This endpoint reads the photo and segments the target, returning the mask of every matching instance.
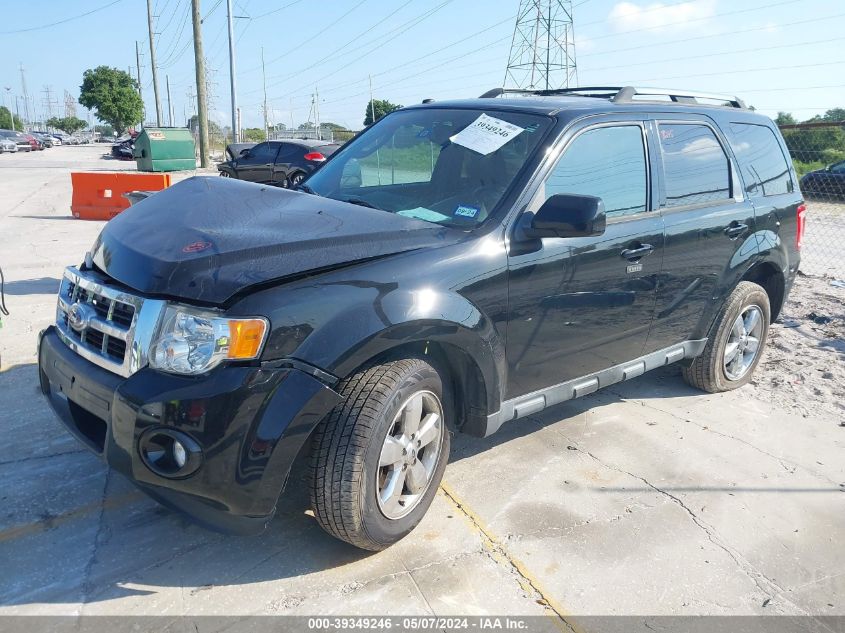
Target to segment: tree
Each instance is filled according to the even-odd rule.
[[[331,122],[321,122],[321,128],[328,129],[335,131],[347,131],[347,128],[345,126]]]
[[[23,123],[17,115],[14,115],[14,119],[12,119],[12,115],[7,107],[3,106],[0,106],[0,129],[12,129],[12,120],[14,120],[14,128],[17,132],[23,130]]]
[[[845,121],[845,108],[832,108],[834,109],[827,110],[823,116],[822,115],[822,120],[832,122],[838,122]]]
[[[384,116],[403,107],[402,105],[394,104],[386,100],[375,100],[367,103],[364,123],[365,127],[370,125]]]
[[[63,131],[71,135],[87,127],[87,122],[76,117],[63,117],[65,118],[52,117],[45,122],[47,126]]]
[[[80,91],[79,103],[85,107],[93,110],[98,119],[111,125],[118,134],[123,134],[127,128],[141,122],[143,114],[143,103],[138,93],[137,82],[125,71],[106,66],[100,66],[85,71]]]
[[[793,115],[787,112],[778,112],[775,122],[778,126],[787,125],[795,125],[797,122]]]
[[[264,130],[259,128],[246,128],[243,132],[243,137],[245,141],[256,142],[260,142],[266,140],[266,138]]]
[[[98,133],[103,137],[114,137],[114,130],[112,126],[107,124],[101,125],[94,125],[94,131]]]

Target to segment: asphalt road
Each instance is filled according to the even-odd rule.
[[[426,519],[408,539],[380,554],[360,552],[325,535],[311,517],[298,468],[269,530],[259,537],[239,538],[209,533],[147,499],[64,432],[38,393],[35,363],[35,334],[54,319],[56,288],[63,266],[80,261],[103,224],[69,219],[70,170],[132,167],[100,158],[102,147],[62,147],[31,155],[0,155],[0,265],[6,273],[9,316],[0,330],[0,483],[0,614],[151,614],[172,616],[210,614],[545,614],[565,621],[573,614],[758,614],[845,615],[845,429],[838,420],[798,417],[742,392],[708,396],[686,387],[671,367],[503,427],[486,441],[457,435],[443,485]]]

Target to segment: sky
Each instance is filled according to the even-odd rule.
[[[429,97],[438,100],[476,96],[503,83],[520,0],[234,0],[237,97],[244,127],[263,127],[263,51],[270,122],[298,125],[309,119],[317,91],[321,119],[360,130],[371,89],[375,98],[407,105]],[[840,0],[574,0],[573,6],[578,85],[629,85],[670,87],[737,95],[771,117],[786,110],[802,121],[833,107],[845,107],[845,4]],[[0,86],[5,106],[22,93],[21,64],[33,108],[41,117],[47,109],[47,88],[55,101],[52,113],[64,115],[65,90],[76,100],[84,71],[102,64],[136,72],[135,41],[140,45],[142,90],[149,122],[155,117],[145,0],[29,0],[3,3],[0,21]],[[183,125],[191,112],[195,81],[189,0],[152,0],[159,88],[167,125],[166,80],[169,76],[175,125]],[[203,34],[211,90],[210,117],[222,125],[231,121],[226,0],[202,0]],[[88,119],[89,113],[77,104],[77,115]]]

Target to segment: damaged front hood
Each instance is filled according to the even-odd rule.
[[[139,202],[108,222],[99,236],[93,251],[94,263],[114,279],[142,293],[220,304],[248,287],[307,272],[421,248],[441,246],[461,239],[460,232],[378,210],[302,193],[217,177],[192,177]]]

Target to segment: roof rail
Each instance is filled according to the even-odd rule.
[[[639,88],[631,86],[619,87],[602,87],[579,87],[542,90],[494,88],[484,93],[480,98],[494,98],[506,94],[523,94],[541,96],[567,95],[609,99],[613,102],[621,104],[635,102],[635,96],[648,97],[655,96],[668,97],[672,103],[687,104],[696,104],[705,101],[713,101],[718,102],[722,105],[746,110],[746,105],[740,97],[701,92],[654,88]]]

